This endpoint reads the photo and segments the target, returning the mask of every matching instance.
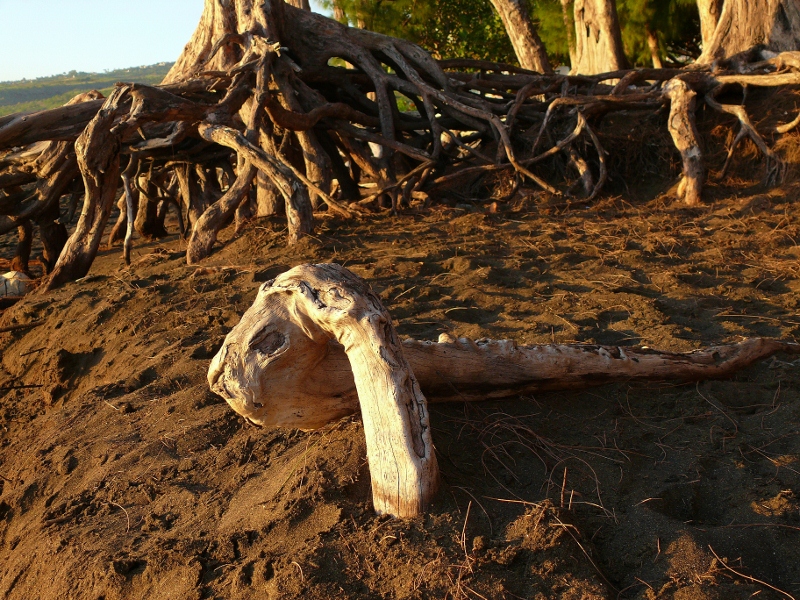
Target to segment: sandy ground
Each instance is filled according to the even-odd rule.
[[[0,334],[0,597],[13,599],[221,598],[489,598],[624,598],[727,599],[800,597],[800,362],[783,355],[761,362],[726,382],[623,384],[495,402],[432,405],[433,434],[445,486],[428,516],[397,521],[373,514],[362,426],[357,415],[312,432],[258,429],[248,425],[207,389],[205,374],[210,359],[254,297],[259,283],[304,262],[339,262],[367,279],[384,299],[402,335],[434,340],[439,333],[540,343],[576,341],[653,347],[681,351],[752,336],[800,338],[800,208],[797,185],[790,183],[774,190],[712,188],[709,204],[689,210],[665,196],[607,198],[591,206],[553,207],[533,196],[520,197],[488,213],[485,204],[466,201],[397,217],[378,215],[359,221],[321,220],[318,237],[286,250],[281,220],[257,219],[198,268],[185,266],[179,237],[136,245],[133,266],[123,269],[119,249],[102,252],[88,277],[46,296],[32,296],[0,314],[0,327],[28,323],[31,327]],[[0,257],[10,257],[13,238],[0,238]]]

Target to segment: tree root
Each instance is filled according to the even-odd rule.
[[[475,179],[499,170],[514,170],[516,182],[535,187],[555,196],[570,196],[572,185],[542,174],[566,169],[543,169],[546,162],[567,160],[578,173],[585,199],[597,198],[610,174],[598,125],[607,114],[623,111],[657,112],[669,104],[667,126],[684,164],[677,197],[690,204],[700,203],[706,172],[694,118],[696,98],[739,121],[739,130],[721,172],[726,173],[740,141],[749,136],[767,159],[767,184],[781,181],[787,167],[756,130],[743,107],[718,102],[719,91],[738,85],[770,87],[800,84],[800,62],[794,52],[771,56],[732,71],[713,72],[708,68],[622,70],[593,76],[542,75],[506,65],[466,60],[437,62],[414,44],[346,26],[277,1],[236,0],[225,5],[209,2],[197,31],[162,86],[124,85],[114,92],[114,109],[96,92],[81,95],[62,108],[0,118],[0,233],[14,230],[27,220],[40,221],[64,194],[84,195],[84,209],[76,231],[62,253],[57,239],[64,232],[53,230],[52,252],[60,254],[57,270],[43,291],[80,276],[94,258],[96,232],[102,231],[116,195],[122,196],[119,218],[109,238],[109,245],[122,238],[130,220],[139,236],[161,237],[168,203],[179,204],[184,235],[191,240],[187,261],[197,262],[210,254],[219,229],[250,211],[250,186],[262,189],[254,198],[266,201],[267,183],[285,199],[290,243],[313,231],[312,210],[322,207],[344,219],[362,212],[357,208],[388,197],[394,210],[422,201],[467,177]],[[92,168],[76,146],[91,141],[110,155],[108,165]],[[106,168],[121,160],[124,165],[138,164],[136,172],[109,178]],[[123,245],[123,258],[129,257],[132,231]],[[261,176],[239,178],[253,166]],[[360,185],[366,180],[376,188],[362,193]],[[536,131],[532,146],[521,134]],[[235,180],[239,184],[234,197],[226,192]],[[572,133],[554,135],[574,121]],[[546,150],[543,141],[562,138]],[[800,118],[777,130],[788,131]]]

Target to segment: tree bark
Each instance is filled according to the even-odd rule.
[[[256,180],[257,184],[256,199],[256,217],[263,217],[282,214],[283,212],[284,201],[278,190],[269,178],[263,172],[259,171]]]
[[[704,49],[710,46],[713,39],[722,9],[723,0],[697,0],[698,11],[700,20],[702,45]]]
[[[136,219],[135,198],[131,177],[134,177],[138,169],[137,161],[133,158],[131,158],[127,167],[121,174],[121,179],[123,183],[123,197],[125,209],[125,232],[123,246],[123,259],[126,265],[131,265],[131,260],[132,242]],[[110,238],[114,238],[113,234]]]
[[[75,231],[67,242],[57,261],[51,274],[39,289],[46,292],[87,274],[99,247],[104,229],[116,197],[120,163],[119,152],[119,139],[111,130],[116,115],[122,102],[129,90],[129,86],[121,86],[112,93],[75,143],[78,164],[83,177],[86,195],[81,215]]]
[[[38,226],[40,238],[42,245],[42,253],[41,258],[44,274],[47,275],[52,271],[68,239],[68,233],[66,227],[59,219],[60,213],[58,205],[54,205],[52,208],[37,218],[36,222]]]
[[[703,51],[697,62],[703,64],[730,57],[758,45],[763,45],[774,52],[799,50],[800,46],[800,3],[794,0],[724,0],[717,24],[708,44],[704,44]]]
[[[653,68],[658,69],[664,68],[659,53],[659,45],[658,38],[655,32],[648,27],[646,31],[648,45],[651,55],[651,59],[653,64]]]
[[[236,179],[222,197],[207,210],[194,225],[187,249],[187,264],[195,264],[210,254],[219,230],[233,215],[247,193],[256,174],[257,170],[252,164],[246,162]]]
[[[674,143],[682,156],[683,172],[681,180],[678,185],[677,196],[689,205],[696,205],[700,203],[702,189],[705,181],[705,172],[694,115],[696,94],[683,80],[676,78],[669,81],[665,89],[666,97],[672,102],[668,119],[668,128]]]
[[[562,16],[566,32],[571,69],[578,63],[576,49],[574,33],[574,27],[573,18],[570,18],[570,5],[573,0],[561,0],[562,12]]]
[[[18,227],[18,243],[16,248],[15,255],[11,262],[11,270],[29,274],[29,261],[31,252],[33,231],[30,220],[24,220]]]
[[[138,207],[135,212],[134,227],[137,233],[144,238],[153,239],[165,237],[167,233],[158,219],[158,208],[160,201],[157,188],[153,181],[154,175],[152,167],[146,172],[141,173],[137,176],[129,175],[131,182],[138,190],[137,201]]]
[[[522,0],[491,0],[492,5],[500,16],[520,64],[523,68],[542,73],[551,73],[552,69],[544,46],[531,19],[527,6]]]
[[[586,75],[616,71],[625,68],[628,64],[624,52],[615,0],[574,0],[574,14],[576,38],[576,61],[572,66],[571,73]]]

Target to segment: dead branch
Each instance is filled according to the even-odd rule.
[[[235,411],[257,425],[315,429],[361,408],[373,481],[376,511],[408,516],[421,513],[438,485],[436,465],[431,445],[426,400],[476,400],[512,397],[546,390],[575,389],[618,381],[688,381],[729,377],[738,370],[777,352],[800,354],[800,344],[757,338],[730,345],[679,354],[642,348],[587,345],[519,346],[512,341],[453,339],[443,336],[438,343],[407,340],[400,344],[388,313],[364,281],[338,265],[299,265],[262,286],[255,301],[227,337],[208,370],[210,388],[225,399]]]

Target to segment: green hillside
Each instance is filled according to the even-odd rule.
[[[127,68],[101,73],[88,73],[72,71],[64,74],[30,80],[7,82],[0,82],[0,116],[18,112],[32,112],[62,106],[78,93],[96,89],[107,95],[118,81],[151,84],[158,84],[169,70],[173,63],[160,63],[155,65]]]

